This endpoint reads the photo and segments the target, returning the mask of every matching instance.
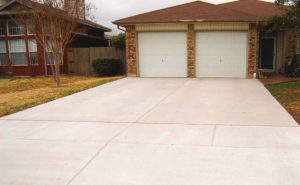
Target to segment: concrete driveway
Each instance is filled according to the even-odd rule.
[[[201,185],[298,185],[300,181],[300,128],[294,120],[257,80],[233,79],[149,79],[127,78],[95,88],[24,111],[0,119],[0,185],[7,185],[113,185]]]

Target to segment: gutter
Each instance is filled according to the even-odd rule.
[[[112,22],[117,25],[123,25],[121,26],[128,25],[147,24],[157,24],[174,23],[194,23],[211,22],[237,22],[254,23],[261,22],[264,20],[208,20],[199,19],[195,20],[179,20],[173,21],[169,20],[163,21],[146,21],[128,22]]]
[[[125,32],[126,30],[122,28],[118,25],[117,24],[117,28],[122,31]]]

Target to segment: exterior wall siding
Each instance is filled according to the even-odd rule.
[[[203,23],[199,23],[195,24],[195,30],[200,31],[208,31],[212,30],[217,31],[231,31],[240,30],[238,31],[244,30],[248,30],[249,24],[247,23],[229,22],[207,22]]]
[[[126,26],[126,53],[127,75],[132,77],[136,77],[138,76],[137,55],[137,33],[134,25],[129,25],[131,26]]]
[[[186,24],[139,24],[137,25],[136,26],[136,31],[186,31],[188,29],[188,25]]]

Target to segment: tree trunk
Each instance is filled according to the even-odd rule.
[[[54,74],[55,76],[54,75],[56,86],[59,87],[60,87],[60,66],[59,61],[55,55],[54,57],[54,65],[55,67],[54,72],[55,70]]]

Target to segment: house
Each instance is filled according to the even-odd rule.
[[[21,10],[30,9],[32,1],[24,0],[0,0],[0,75],[5,75],[10,74],[23,76],[36,75],[48,75],[52,73],[51,66],[53,62],[46,59],[44,49],[40,44],[36,42],[36,34],[28,27],[38,27],[38,25],[33,25],[32,21],[30,21],[25,25],[19,23],[10,17],[16,14]],[[76,28],[73,32],[74,38],[70,44],[69,42],[69,47],[75,48],[82,47],[108,47],[109,43],[105,36],[105,32],[109,32],[112,30],[88,20],[85,17],[85,1],[83,0],[81,2],[82,7],[78,7],[78,23]],[[61,65],[60,73],[68,73],[67,53],[64,53],[63,57],[64,59]],[[65,6],[72,6],[73,0],[65,0]],[[31,62],[34,58],[35,64]]]
[[[232,2],[216,5],[198,1],[158,10],[130,17],[115,21],[114,24],[126,28],[127,54],[127,68],[128,76],[149,77],[216,77],[249,78],[255,77],[259,71],[274,72],[281,72],[297,51],[300,52],[300,40],[298,40],[290,33],[279,31],[271,33],[263,31],[267,18],[271,16],[284,14],[284,10],[272,3],[256,0],[240,0]]]

